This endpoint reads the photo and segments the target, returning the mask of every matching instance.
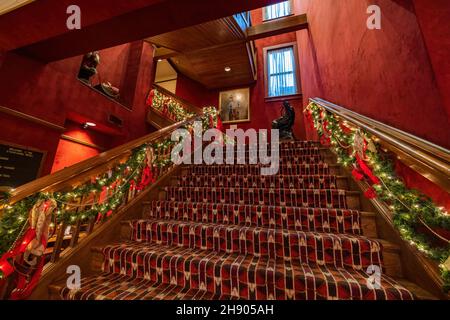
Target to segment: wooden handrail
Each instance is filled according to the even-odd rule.
[[[176,123],[158,131],[132,141],[108,151],[64,169],[53,174],[43,177],[12,190],[10,204],[13,204],[27,197],[40,192],[52,192],[84,182],[89,178],[93,171],[104,169],[116,163],[130,154],[132,150],[146,143],[157,140],[166,136],[174,130],[198,118],[198,116],[194,116],[188,120]]]
[[[382,147],[396,154],[401,161],[423,176],[441,187],[448,192],[450,192],[450,151],[418,137],[362,115],[317,97],[309,100],[344,120],[376,136],[380,141]]]
[[[184,99],[177,96],[173,93],[162,87],[156,84],[153,84],[153,88],[156,89],[165,95],[178,102],[189,111],[194,113],[196,114],[200,114],[202,113],[202,109],[196,106]]]

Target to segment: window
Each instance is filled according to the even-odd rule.
[[[270,20],[275,19],[286,16],[291,15],[292,13],[291,8],[292,10],[291,1],[285,1],[280,3],[279,3],[265,7],[263,11],[264,11],[264,20]]]
[[[265,48],[266,79],[266,94],[268,98],[279,97],[298,94],[299,92],[298,87],[298,82],[296,62],[296,46],[294,44],[287,46],[281,46],[269,48]]]

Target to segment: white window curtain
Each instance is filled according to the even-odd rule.
[[[284,47],[286,48],[277,49],[268,51],[268,93],[269,97],[273,97],[297,94],[297,83],[295,72],[294,52],[293,47]]]
[[[274,19],[286,16],[291,14],[291,5],[290,1],[285,1],[280,3],[265,7],[265,11],[264,9],[265,14],[264,19],[267,20]]]

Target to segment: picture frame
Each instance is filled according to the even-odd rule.
[[[222,121],[225,124],[239,123],[251,121],[250,110],[250,87],[242,88],[224,91],[221,91],[219,95],[219,110]]]

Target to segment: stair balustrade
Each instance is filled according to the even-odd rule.
[[[175,144],[171,139],[171,134],[179,128],[192,129],[194,121],[202,121],[204,130],[217,124],[218,114],[214,108],[204,108],[201,114],[189,116],[160,130],[62,170],[29,183],[1,195],[0,201],[0,299],[26,299],[32,292],[42,275],[52,272],[53,267],[61,258],[74,252],[81,243],[88,242],[90,238],[97,230],[108,228],[108,222],[120,213],[125,211],[149,189],[174,170],[175,166],[171,160],[171,151]]]
[[[434,273],[435,279],[447,292],[450,288],[450,217],[445,208],[435,205],[432,200],[419,191],[409,189],[395,171],[395,161],[400,161],[447,192],[450,190],[450,151],[425,140],[322,99],[314,97],[304,111],[308,124],[313,126],[317,132],[322,143],[330,147],[337,157],[338,163],[351,170],[354,178],[366,196],[390,224],[396,227],[402,238],[423,254],[418,256]],[[424,256],[435,261],[431,264]],[[439,264],[440,275],[437,266]]]

